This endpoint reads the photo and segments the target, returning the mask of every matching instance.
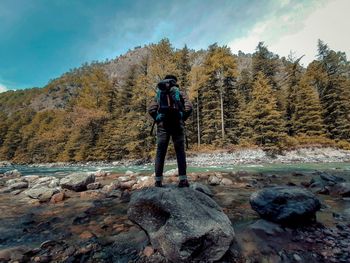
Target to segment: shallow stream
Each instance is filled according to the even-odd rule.
[[[196,173],[201,172],[231,172],[243,171],[251,173],[274,173],[278,174],[282,173],[301,172],[312,172],[316,170],[323,171],[333,171],[348,173],[350,174],[350,163],[346,162],[341,163],[288,163],[260,164],[219,165],[203,166],[193,166],[189,165],[187,169],[189,173],[194,172]],[[15,165],[4,167],[0,167],[0,173],[15,169],[19,170],[24,175],[33,175],[46,176],[51,175],[59,177],[62,177],[74,172],[94,172],[100,170],[116,173],[124,173],[129,170],[129,171],[138,172],[142,174],[152,174],[154,170],[154,164],[146,164],[144,165],[131,165],[127,166],[123,165],[80,165],[58,166],[44,165],[40,166],[22,165]],[[165,166],[165,171],[173,169],[177,167],[175,164]]]

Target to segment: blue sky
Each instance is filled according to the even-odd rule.
[[[238,50],[253,53],[258,41],[265,41],[273,52],[286,56],[292,49],[298,54],[307,54],[304,63],[310,62],[315,57],[317,39],[322,38],[334,49],[349,52],[350,43],[347,32],[350,27],[346,12],[350,9],[349,0],[249,0],[184,0],[174,1],[136,0],[132,1],[110,0],[0,0],[0,91],[13,89],[44,86],[50,79],[55,78],[72,68],[80,66],[82,63],[97,60],[111,59],[136,46],[154,43],[165,37],[169,38],[175,48],[181,48],[186,43],[190,48],[203,49],[214,42],[231,47],[235,54]],[[340,29],[334,30],[339,23]],[[348,30],[341,32],[342,27]]]

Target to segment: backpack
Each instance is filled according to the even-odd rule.
[[[157,93],[158,113],[161,113],[165,115],[164,120],[165,122],[169,121],[173,123],[179,122],[184,111],[184,106],[181,100],[180,96],[180,92],[177,86],[170,80],[163,80],[158,84]]]

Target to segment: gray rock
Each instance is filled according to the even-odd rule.
[[[28,188],[28,182],[16,182],[18,183],[14,183],[9,186],[9,187],[11,190],[12,191],[22,189]]]
[[[0,189],[0,194],[9,193],[11,192],[11,189],[9,187],[5,187]]]
[[[23,179],[29,183],[35,182],[34,181],[39,179],[40,177],[37,175],[30,175],[26,176],[23,176]]]
[[[0,161],[0,167],[5,167],[13,165],[10,163],[12,162],[7,161]]]
[[[293,171],[292,176],[299,177],[304,176],[306,175],[301,172],[294,172]]]
[[[274,187],[269,187],[254,193],[251,195],[250,200],[251,207],[263,218],[267,220],[279,223],[296,225],[311,221],[315,219],[315,213],[321,208],[321,204],[314,194],[306,190],[297,187],[279,186]]]
[[[6,184],[8,186],[1,189],[0,188],[0,193],[9,193],[14,191],[17,190],[28,188],[28,183],[20,178],[15,178],[17,179],[12,179],[7,181]]]
[[[321,180],[316,181],[312,179],[310,183],[313,182],[312,184],[309,184],[309,189],[312,193],[317,194],[329,194],[328,185],[328,184]]]
[[[331,188],[331,194],[334,195],[339,195],[343,197],[350,197],[350,183],[346,183],[348,182],[344,183],[339,183],[335,185]]]
[[[128,180],[130,181],[120,182],[120,188],[124,189],[128,189],[132,188],[133,185],[136,184],[136,180]]]
[[[103,186],[102,191],[102,192],[107,193],[108,193],[119,188],[120,184],[119,182],[112,182],[108,185]]]
[[[13,195],[17,195],[21,193],[24,189],[17,189],[19,190],[14,190],[10,193]]]
[[[122,197],[122,193],[123,193],[121,190],[117,189],[116,190],[112,190],[106,193],[107,195],[107,197],[116,198],[120,198]]]
[[[344,217],[348,220],[350,220],[350,208],[346,209],[345,209],[343,213]]]
[[[15,179],[10,179],[6,181],[6,186],[9,186],[16,183],[23,182],[27,182],[22,178],[13,178]]]
[[[315,193],[323,193],[328,186],[333,186],[338,183],[344,182],[345,180],[344,178],[321,172],[316,173],[320,176],[312,178],[309,184],[309,186],[312,192]]]
[[[219,185],[220,183],[220,179],[214,175],[211,175],[208,180],[208,184],[211,185]]]
[[[129,170],[128,169],[125,173],[126,176],[129,176],[134,174],[134,172]]]
[[[206,195],[190,188],[180,188],[170,185],[162,188],[147,188],[136,191],[132,194],[128,209],[128,217],[146,231],[154,248],[158,250],[168,259],[173,262],[189,262],[202,260],[208,262],[218,260],[225,254],[234,238],[234,231],[230,221],[216,202]]]
[[[294,254],[293,257],[295,261],[300,262],[302,261],[302,259],[298,254]]]
[[[221,182],[220,183],[220,184],[228,186],[228,185],[232,185],[233,183],[233,181],[231,179],[227,178],[222,178]]]
[[[4,248],[0,250],[0,262],[25,262],[25,253],[26,253],[31,250],[30,249],[29,247],[21,246],[13,246],[15,247],[8,248]]]
[[[335,219],[344,221],[349,222],[350,220],[350,208],[346,209],[343,212],[339,213],[334,213],[333,211],[333,216]]]
[[[280,225],[269,221],[263,220],[265,219],[261,219],[257,221],[249,226],[250,229],[254,230],[254,232],[262,232],[267,235],[273,236],[277,236],[285,231],[280,227]]]
[[[3,174],[3,177],[6,178],[16,178],[21,176],[22,175],[17,169],[13,169],[15,170],[8,171]]]
[[[108,172],[101,170],[97,170],[99,171],[95,172],[95,176],[98,177],[104,177],[108,175]]]
[[[102,188],[102,184],[99,182],[93,182],[95,183],[91,183],[87,185],[87,190],[96,190]]]
[[[321,179],[327,182],[331,182],[336,183],[345,182],[345,179],[344,178],[329,174],[323,172],[319,174]]]
[[[129,176],[119,176],[117,180],[120,182],[126,182],[132,179],[129,178],[131,177]]]
[[[61,179],[60,184],[62,188],[64,188],[78,192],[87,190],[87,185],[91,183],[95,182],[95,178],[94,174],[78,173],[73,173]]]
[[[193,189],[201,192],[209,196],[209,197],[213,197],[213,193],[212,192],[208,187],[208,186],[205,185],[200,183],[194,182],[195,183],[191,183],[190,186]]]
[[[47,187],[43,186],[44,187],[28,189],[24,192],[27,196],[33,199],[37,199],[41,202],[45,202],[49,201],[54,194],[60,192],[56,189]]]
[[[59,179],[52,176],[46,176],[44,177],[40,177],[36,179],[29,179],[30,183],[30,188],[38,188],[45,187],[54,188],[58,186],[59,186]]]

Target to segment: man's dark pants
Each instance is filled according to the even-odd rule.
[[[173,142],[176,154],[178,167],[179,177],[180,180],[187,179],[186,172],[186,164],[185,145],[185,141],[184,126],[183,122],[177,125],[170,125],[166,123],[162,122],[157,125],[157,150],[155,164],[155,181],[162,181],[163,177],[163,173],[165,158],[169,142],[171,136]]]

